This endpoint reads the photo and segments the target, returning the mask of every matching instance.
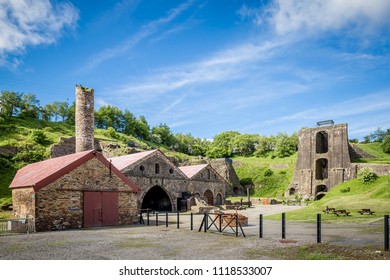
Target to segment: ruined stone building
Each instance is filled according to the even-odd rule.
[[[209,205],[213,205],[218,206],[222,205],[226,196],[227,189],[229,189],[227,181],[209,164],[201,164],[203,165],[183,166],[178,168],[189,178],[188,191],[193,196],[197,198],[204,198],[205,202]]]
[[[369,167],[380,176],[390,174],[390,165],[379,165],[355,163],[351,163],[350,153],[351,147],[348,141],[348,133],[347,124],[334,124],[333,121],[319,122],[315,128],[307,128],[300,131],[298,137],[299,137],[298,156],[293,181],[289,188],[287,195],[299,195],[307,198],[316,199],[320,198],[336,185],[357,177],[359,170],[364,167]]]
[[[27,218],[34,219],[36,230],[41,231],[61,228],[61,229],[128,224],[133,223],[137,218],[138,210],[137,195],[139,188],[125,176],[103,156],[94,150],[90,150],[47,160],[28,165],[18,171],[11,184],[14,216],[16,218]]]
[[[214,205],[222,202],[225,197],[228,184],[212,167],[208,165],[192,167],[178,167],[166,156],[159,150],[150,151],[115,157],[110,159],[112,163],[116,167],[139,187],[141,191],[138,198],[141,209],[151,209],[161,211],[189,210],[190,205],[187,200],[196,193],[200,197],[207,197],[210,205]],[[189,172],[189,170],[197,170],[194,172]]]

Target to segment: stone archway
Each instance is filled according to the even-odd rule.
[[[213,194],[211,190],[206,190],[204,194],[204,196],[208,205],[214,205],[214,198]]]
[[[172,204],[168,194],[167,193],[164,189],[159,186],[154,186],[146,193],[143,199],[142,204],[142,209],[151,209],[157,211],[172,211]]]

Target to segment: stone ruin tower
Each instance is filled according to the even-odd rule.
[[[347,124],[341,124],[335,125],[333,121],[317,122],[317,127],[313,128],[302,129],[299,133],[298,157],[293,181],[289,188],[287,195],[299,195],[306,198],[319,199],[328,191],[333,187],[338,184],[351,179],[351,165],[349,151],[347,128]]]
[[[76,137],[76,153],[79,152],[94,149],[94,90],[91,88],[86,88],[80,85],[76,85],[76,110],[75,115]]]

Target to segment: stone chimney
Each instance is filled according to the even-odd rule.
[[[76,110],[75,115],[76,137],[76,153],[88,150],[94,149],[94,90],[91,88],[86,88],[80,85],[76,85]]]

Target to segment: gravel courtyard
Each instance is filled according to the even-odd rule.
[[[281,222],[264,220],[264,238],[259,238],[258,213],[268,214],[286,212],[300,207],[298,206],[262,205],[239,212],[249,217],[249,225],[244,230],[246,237],[241,236],[237,237],[230,229],[222,234],[213,229],[207,232],[198,231],[203,216],[198,215],[194,216],[194,230],[190,230],[189,215],[180,215],[180,229],[176,225],[176,217],[174,213],[169,219],[169,226],[165,227],[165,215],[160,216],[158,226],[155,225],[155,216],[151,216],[150,226],[142,225],[124,226],[63,231],[42,232],[31,234],[0,236],[0,260],[15,259],[36,260],[40,259],[63,260],[99,260],[112,259],[116,260],[133,259],[143,260],[154,259],[186,259],[205,259],[281,259],[286,258],[283,254],[279,256],[277,252],[316,244],[316,229],[315,224],[287,222],[286,231],[286,239],[282,240],[281,235]],[[367,225],[323,225],[322,234],[322,240],[324,244],[338,245],[349,249],[361,246],[368,247],[374,252],[383,249],[383,234],[382,223]]]

